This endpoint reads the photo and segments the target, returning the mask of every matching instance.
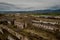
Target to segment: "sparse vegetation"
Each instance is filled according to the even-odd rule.
[[[12,31],[19,33],[20,35],[24,36],[22,38],[27,37],[28,38],[28,40],[59,40],[60,39],[60,27],[59,26],[60,24],[51,24],[52,21],[54,23],[54,22],[57,22],[60,23],[60,19],[59,18],[58,19],[44,18],[42,17],[40,18],[41,15],[45,15],[45,16],[54,16],[54,17],[58,15],[60,17],[59,13],[58,14],[52,14],[52,13],[49,14],[49,13],[48,14],[46,13],[45,14],[43,13],[43,14],[1,14],[1,16],[0,16],[0,25],[2,25],[3,27],[5,26],[11,29]],[[44,26],[42,27],[42,28],[39,28],[39,25],[36,27],[34,25],[32,25],[33,23],[32,20],[41,21],[42,19],[43,23],[42,22],[41,23],[37,23],[37,24],[42,24],[43,26],[44,24],[47,25],[48,28],[48,25],[51,25],[53,29],[55,29],[55,28],[53,28],[53,26],[56,27],[59,29],[55,30],[55,32],[53,34],[50,29],[46,29],[46,28],[45,29],[47,30],[44,30],[43,27],[46,27]],[[14,36],[13,38],[15,39],[16,38],[18,39],[17,37],[8,32],[6,32],[6,34],[2,34],[0,33],[0,39],[2,40],[3,39],[3,40],[6,40],[7,38],[6,36],[8,36],[10,34],[11,36]],[[19,27],[18,27],[15,25],[15,21],[18,21],[16,23],[18,23],[19,25],[18,25]],[[6,18],[6,19],[8,19],[8,20],[4,20],[2,21],[2,19]],[[23,23],[22,25],[18,23],[19,22]],[[50,23],[44,23],[45,21]],[[34,17],[34,16],[39,16],[39,17]],[[9,24],[11,22],[11,25]],[[21,29],[21,27],[24,29]],[[7,30],[5,30],[5,29],[4,30],[7,31]],[[3,35],[5,36],[3,37]],[[6,39],[4,37],[6,37]],[[2,18],[3,15],[3,18]],[[3,32],[5,33],[4,31]],[[32,15],[34,15],[32,16]],[[10,20],[8,21],[8,20]],[[52,26],[52,25],[54,25]],[[2,28],[2,29],[4,29]],[[9,30],[9,29],[8,29]],[[50,30],[50,31],[49,31]],[[54,31],[54,30],[53,30]],[[4,39],[3,38],[4,38]]]

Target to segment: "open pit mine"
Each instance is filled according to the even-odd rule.
[[[12,14],[0,14],[0,40],[60,40],[60,16],[47,16],[45,15],[43,16],[44,15],[36,16],[32,14],[22,14],[18,13],[14,14],[10,13]]]

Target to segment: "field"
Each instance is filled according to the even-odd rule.
[[[49,14],[26,14],[22,13],[24,14],[20,13],[11,14],[13,13],[9,14],[11,13],[7,14],[0,14],[0,40],[60,40],[60,14],[59,13],[57,14],[51,14],[53,13]]]

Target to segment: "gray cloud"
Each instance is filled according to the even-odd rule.
[[[28,10],[37,10],[50,9],[56,9],[60,8],[60,0],[0,0],[0,2],[4,2],[16,5],[17,7],[22,8]]]

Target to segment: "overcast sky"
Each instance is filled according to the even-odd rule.
[[[44,9],[55,8],[53,9],[57,8],[56,9],[60,8],[60,0],[0,0],[0,2],[3,2],[13,4],[20,8],[26,8],[32,10],[40,10]]]

